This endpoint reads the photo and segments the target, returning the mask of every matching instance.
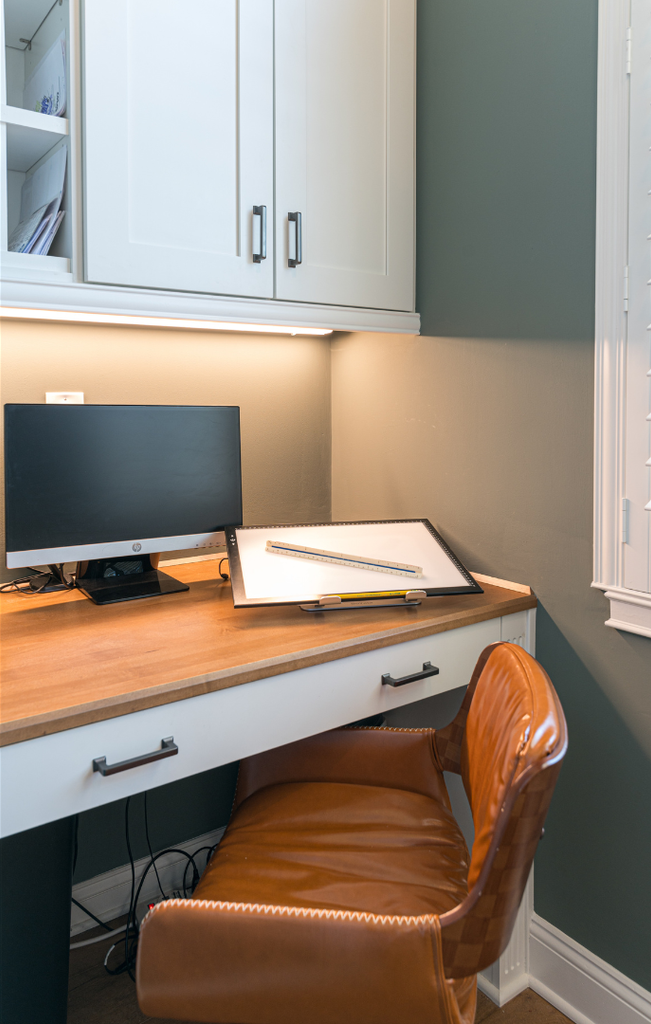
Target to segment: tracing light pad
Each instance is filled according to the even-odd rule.
[[[337,523],[330,524],[233,528],[226,531],[235,604],[297,603],[314,600],[326,595],[372,594],[401,591],[414,587],[431,594],[481,592],[479,586],[429,522],[418,520]],[[353,555],[413,564],[423,567],[423,577],[410,581],[404,577],[354,567],[279,555],[266,550],[266,542],[282,541]]]

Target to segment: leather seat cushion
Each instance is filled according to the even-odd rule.
[[[442,914],[456,906],[467,895],[468,851],[449,806],[420,793],[378,786],[327,782],[277,784],[257,791],[238,807],[224,837],[195,890],[193,899],[346,910],[399,915]]]

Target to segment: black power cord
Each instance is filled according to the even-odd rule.
[[[147,802],[148,796],[147,790],[145,791],[144,800],[144,816],[146,840],[149,854],[152,861],[154,857],[149,835],[148,814]],[[167,898],[161,882],[157,866],[154,862],[154,869],[159,889],[163,899]]]
[[[76,906],[89,917],[94,920],[97,924],[108,931],[112,931],[111,926],[102,921],[94,914],[73,897],[71,899],[73,904]]]
[[[129,814],[131,797],[128,797],[125,808],[125,834],[131,872],[131,890],[128,917],[124,940],[124,960],[115,968],[108,967],[108,960],[118,943],[113,944],[107,952],[104,962],[105,969],[111,976],[126,973],[135,981],[134,971],[135,967],[140,926],[137,916],[137,908],[143,886],[150,869],[154,867],[162,897],[167,898],[158,875],[157,862],[161,857],[174,853],[185,857],[187,861],[182,884],[184,899],[191,895],[198,882],[201,874],[194,859],[198,852],[209,850],[208,859],[216,847],[203,847],[192,855],[181,849],[172,847],[153,855],[148,830],[147,812],[145,799],[145,831],[150,857],[136,888],[135,865],[131,845]],[[192,867],[192,878],[188,885],[187,874],[190,866]]]
[[[132,925],[132,915],[134,920],[134,929],[136,932],[136,944],[137,942],[137,921],[135,915],[135,908],[136,902],[134,898],[135,882],[135,865],[130,842],[129,823],[129,812],[131,797],[126,800],[125,813],[125,833],[128,853],[131,871],[131,891],[129,912],[125,934],[125,956],[124,967],[128,972],[130,977],[135,980],[132,970],[132,965],[135,965],[135,955],[136,949],[134,944],[130,940],[129,935]]]
[[[78,840],[79,820],[79,816],[77,813],[74,817],[74,837],[73,858],[72,871],[73,881],[76,869],[78,857]]]
[[[188,886],[187,879],[187,872],[191,862],[187,861],[183,876],[182,886],[184,894],[184,898],[187,898],[189,888],[191,894],[199,880],[193,875],[193,882]],[[205,869],[207,866],[213,853],[219,844],[218,843],[211,846],[207,846],[201,847],[192,854],[192,859],[197,858],[198,855],[204,851],[207,851]],[[194,868],[196,873],[196,864],[195,863]]]
[[[29,567],[32,571],[32,575],[17,578],[0,586],[0,593],[14,592],[27,596],[34,596],[55,591],[64,592],[75,588],[76,584],[74,576],[69,579],[65,576],[62,563],[49,565],[47,571]]]
[[[167,898],[158,872],[157,861],[162,857],[172,854],[177,854],[187,858],[181,886],[184,898],[191,896],[201,876],[196,859],[200,853],[206,852],[206,867],[217,845],[200,847],[192,855],[181,849],[172,847],[153,854],[149,831],[147,801],[147,796],[145,792],[144,809],[145,834],[150,858],[137,884],[135,865],[131,843],[130,824],[130,813],[131,797],[127,798],[125,809],[125,835],[131,873],[131,888],[128,915],[124,938],[124,954],[122,962],[115,968],[108,967],[109,958],[123,940],[116,941],[109,949],[104,960],[104,967],[109,975],[120,975],[126,972],[135,981],[134,971],[135,967],[140,926],[137,916],[137,908],[143,886],[150,870],[154,868],[162,898]],[[115,929],[101,920],[73,897],[72,902],[100,926],[114,935]],[[75,816],[73,864],[73,874],[78,858],[78,816]],[[191,868],[191,877],[188,882],[188,872]]]
[[[109,974],[115,975],[127,972],[135,982],[133,971],[135,967],[140,926],[136,913],[136,909],[142,888],[148,873],[158,859],[172,853],[179,854],[187,858],[188,864],[185,869],[191,864],[193,869],[193,877],[190,886],[184,885],[184,899],[189,896],[198,882],[200,875],[193,856],[185,851],[178,848],[168,848],[155,855],[147,865],[136,889],[133,897],[125,935],[125,954],[123,962],[114,969],[108,968],[108,960],[117,943],[109,949],[104,962],[105,968]]]
[[[79,844],[78,843],[79,814],[74,815],[74,834],[73,857],[72,871],[73,879],[77,864]],[[111,926],[102,921],[94,914],[73,897],[71,897],[71,902],[90,918],[107,931],[112,931]]]
[[[164,899],[168,898],[162,885],[157,865],[159,859],[169,854],[178,854],[186,858],[186,864],[183,875],[182,888],[184,898],[191,896],[201,876],[196,859],[200,853],[206,852],[206,867],[218,844],[199,848],[192,855],[181,849],[172,847],[153,854],[149,831],[147,799],[145,792],[144,807],[145,834],[150,858],[136,886],[135,862],[133,856],[130,831],[130,811],[131,797],[127,798],[125,809],[125,836],[131,871],[131,887],[128,916],[124,939],[124,958],[116,968],[109,968],[108,961],[115,948],[122,942],[121,938],[109,948],[104,960],[104,965],[108,974],[115,975],[126,973],[135,981],[134,973],[140,924],[137,918],[137,908],[143,886],[150,869],[154,869],[161,895]],[[114,935],[115,931],[109,924],[105,923],[73,897],[71,902],[100,926]],[[73,856],[73,875],[77,864],[79,845],[78,838],[79,816],[75,814]],[[188,882],[188,870],[192,869],[191,878]]]

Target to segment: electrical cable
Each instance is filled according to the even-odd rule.
[[[192,855],[181,849],[172,847],[162,851],[155,855],[147,865],[141,877],[132,899],[129,914],[128,923],[134,934],[129,939],[129,931],[125,936],[125,959],[116,969],[110,969],[107,965],[108,959],[116,944],[108,952],[105,961],[105,967],[108,973],[113,975],[128,972],[130,977],[135,981],[133,970],[135,965],[139,928],[139,923],[137,919],[136,910],[142,889],[148,873],[158,859],[169,854],[179,854],[186,857],[187,861],[193,865],[193,888],[201,877]]]
[[[136,943],[137,941],[137,922],[135,919],[135,901],[134,897],[135,883],[135,864],[131,847],[129,828],[129,811],[131,800],[130,796],[126,801],[125,814],[125,835],[131,871],[131,893],[129,911],[125,936],[125,966],[131,978],[135,981],[131,968],[131,951],[129,941],[129,934],[131,926],[132,913],[134,917],[134,929],[136,933]]]
[[[131,887],[127,923],[116,929],[105,923],[73,897],[71,902],[106,931],[96,937],[69,944],[71,950],[98,943],[125,932],[124,941],[124,960],[115,968],[110,968],[107,963],[113,951],[120,943],[113,943],[106,954],[104,961],[105,970],[111,975],[126,973],[135,981],[133,971],[135,967],[138,939],[140,927],[137,917],[137,907],[142,889],[149,871],[153,867],[161,894],[164,899],[168,898],[163,888],[157,865],[159,859],[169,854],[176,854],[187,858],[182,881],[182,891],[185,898],[192,894],[201,876],[196,860],[199,854],[206,852],[206,867],[219,843],[200,847],[191,854],[184,850],[172,847],[153,855],[149,832],[147,797],[145,792],[144,809],[145,834],[150,858],[136,887],[136,874],[130,834],[130,811],[131,797],[127,798],[125,808],[125,836],[131,872]],[[79,815],[75,815],[73,847],[73,875],[77,865],[79,849]],[[189,884],[187,880],[188,871],[192,867],[192,877]]]
[[[115,929],[109,931],[108,934],[102,934],[95,937],[70,944],[69,949],[72,950],[106,941],[110,938],[125,931],[126,925],[123,925]]]
[[[147,802],[148,794],[145,790],[144,799],[144,812],[145,832],[147,845],[150,857],[153,859],[153,851],[149,835]],[[167,898],[166,894],[162,886],[157,866],[154,863],[154,868],[160,892],[163,898]]]
[[[48,567],[53,578],[63,587],[68,590],[76,589],[76,574],[72,573],[70,579],[66,578],[64,571],[64,563],[49,564]]]
[[[93,938],[70,944],[70,949],[74,949],[106,940],[111,937],[122,932],[126,926],[123,926],[117,929],[111,929],[111,926],[102,921],[94,914],[73,897],[71,897],[71,902],[90,918],[109,933],[107,934],[101,934]],[[78,841],[79,815],[77,813],[74,817],[73,862],[72,869],[73,878],[77,863],[79,846]]]
[[[124,957],[123,962],[113,969],[108,967],[108,960],[117,943],[110,948],[103,963],[108,973],[114,975],[126,973],[135,981],[134,970],[135,966],[139,928],[139,923],[137,917],[137,908],[142,888],[149,871],[153,866],[156,871],[156,862],[160,857],[170,853],[176,853],[186,857],[189,863],[193,864],[193,874],[192,887],[196,886],[200,875],[192,856],[185,851],[175,848],[170,848],[152,856],[144,871],[136,888],[135,864],[131,843],[129,815],[131,796],[126,800],[125,811],[125,836],[131,871],[131,889],[128,915],[124,941]],[[160,889],[165,895],[159,882]]]
[[[127,797],[125,808],[125,836],[131,871],[131,887],[129,907],[124,942],[124,961],[114,969],[108,968],[108,961],[111,954],[118,944],[114,943],[108,951],[104,960],[104,967],[109,975],[119,975],[127,971],[132,979],[136,980],[131,969],[132,964],[131,960],[132,954],[129,941],[135,889],[135,865],[131,847],[129,825],[129,813],[131,797]]]
[[[72,903],[76,906],[89,917],[95,921],[98,925],[107,930],[111,931],[110,925],[107,924],[102,921],[94,914],[73,897],[71,899]]]
[[[221,558],[218,565],[218,571],[223,581],[229,580],[230,576],[224,572],[222,572],[221,566],[224,561],[228,561],[228,557],[226,556]]]
[[[79,816],[77,813],[74,817],[74,834],[73,857],[72,871],[73,881],[77,864],[78,856],[78,838]]]
[[[28,596],[34,596],[41,593],[52,576],[49,572],[34,570],[34,574],[29,576],[19,577],[0,586],[0,593],[13,592],[19,593]],[[39,587],[31,584],[40,579],[42,581]]]
[[[218,843],[211,846],[203,846],[194,851],[192,855],[193,859],[205,850],[207,850],[206,864],[206,868],[214,851],[219,844]],[[188,861],[185,866],[182,885],[184,896],[184,898],[188,898],[188,888],[186,881],[187,872],[190,862]],[[199,879],[193,876],[193,881],[190,888],[190,894],[195,889]],[[195,871],[197,870],[195,864]]]
[[[25,596],[37,596],[46,592],[63,592],[74,589],[76,585],[76,581],[74,577],[67,579],[63,570],[63,563],[49,565],[47,571],[29,567],[32,571],[33,575],[18,578],[0,586],[0,593],[7,593],[12,592],[21,594]]]
[[[108,966],[111,955],[121,942],[112,943],[103,961],[105,969],[111,976],[126,973],[135,981],[134,973],[140,925],[137,915],[138,902],[149,871],[153,868],[156,874],[159,888],[164,899],[168,898],[163,888],[156,863],[160,858],[170,854],[175,854],[187,858],[183,876],[182,891],[185,898],[192,894],[201,876],[195,859],[199,853],[207,852],[206,865],[218,844],[201,847],[192,854],[179,848],[171,847],[153,855],[149,834],[147,801],[145,793],[144,808],[145,832],[150,858],[136,886],[136,874],[130,832],[130,811],[131,797],[127,798],[125,809],[125,837],[131,872],[131,887],[127,923],[120,928],[94,938],[70,945],[72,949],[107,939],[124,931],[124,958],[114,969]],[[102,922],[88,911],[85,911],[107,930],[111,927]],[[188,869],[192,867],[191,882],[187,881]],[[73,900],[83,911],[85,908]]]
[[[196,887],[200,877],[198,870],[194,861],[194,856],[181,849],[172,847],[159,852],[147,866],[140,880],[136,893],[136,905],[139,898],[141,890],[148,872],[153,865],[154,861],[161,857],[172,853],[181,855],[187,858],[188,864],[186,867],[191,863],[193,866],[193,879],[192,888]]]

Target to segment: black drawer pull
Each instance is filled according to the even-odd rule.
[[[178,754],[179,747],[174,743],[173,737],[166,737],[161,742],[161,749],[109,765],[107,764],[106,757],[95,758],[92,763],[94,772],[98,771],[104,776],[112,775],[138,766],[146,764]]]
[[[422,671],[401,678],[395,679],[388,673],[382,675],[381,680],[383,685],[389,685],[395,687],[400,686],[427,678],[439,674],[439,668],[431,664],[428,660],[423,665]]]

